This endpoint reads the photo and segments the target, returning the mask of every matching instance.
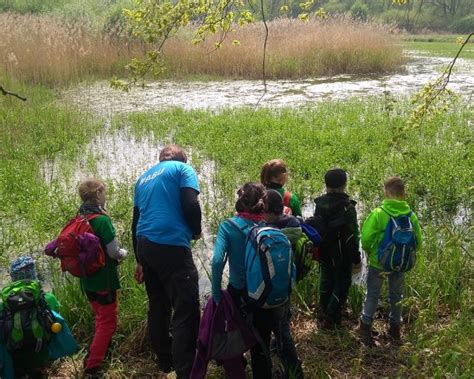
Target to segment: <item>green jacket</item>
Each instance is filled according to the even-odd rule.
[[[390,219],[389,214],[394,217],[408,214],[411,211],[409,206],[406,201],[391,199],[384,199],[381,206],[374,209],[369,215],[363,224],[361,232],[361,238],[362,246],[368,255],[369,265],[375,268],[382,269],[381,265],[378,263],[377,250],[383,238],[385,230]],[[413,211],[410,218],[414,229],[417,245],[417,250],[420,249],[422,242],[422,235],[420,226],[416,215]]]
[[[109,257],[109,256],[106,252],[106,245],[112,241],[116,237],[116,232],[109,217],[105,215],[101,215],[90,221],[90,224],[95,233],[99,238],[105,253],[105,266],[101,268],[95,273],[92,276],[84,278],[80,278],[81,286],[83,290],[91,292],[112,291],[120,289],[120,285],[117,266],[118,266],[117,261]]]
[[[295,216],[302,216],[301,206],[301,202],[297,195],[293,192],[291,192],[291,194],[288,207],[292,210],[292,215]],[[283,187],[279,188],[274,188],[275,190],[279,192],[283,198],[286,191]]]

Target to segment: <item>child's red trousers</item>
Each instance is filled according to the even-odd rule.
[[[98,301],[91,299],[90,304],[95,316],[95,332],[93,340],[90,347],[88,356],[85,362],[85,369],[92,369],[100,366],[104,359],[110,344],[113,335],[117,328],[118,314],[117,299],[115,295],[112,303],[108,304],[102,304]],[[103,295],[103,293],[96,293],[99,295]]]

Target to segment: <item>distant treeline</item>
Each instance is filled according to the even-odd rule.
[[[438,31],[443,32],[468,33],[474,31],[474,13],[473,0],[315,0],[310,7],[310,11],[314,12],[323,7],[327,16],[331,17],[343,14],[361,21],[376,21],[411,32]],[[22,13],[53,13],[77,20],[80,19],[100,28],[123,28],[123,22],[121,11],[122,7],[133,7],[134,0],[3,0],[0,4],[0,11],[10,11]],[[269,20],[281,17],[297,17],[303,12],[301,6],[304,1],[300,0],[263,0],[265,16]],[[246,2],[258,17],[260,12],[260,0],[251,0]]]

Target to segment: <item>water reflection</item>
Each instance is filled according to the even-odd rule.
[[[223,80],[205,82],[165,81],[149,83],[146,88],[135,88],[128,93],[111,89],[108,82],[100,82],[89,85],[83,85],[67,91],[63,94],[64,100],[92,110],[103,115],[112,115],[118,113],[155,111],[173,107],[180,107],[184,109],[205,109],[216,110],[228,107],[255,106],[262,95],[263,87],[261,81],[239,80],[234,81]],[[259,106],[276,107],[301,106],[328,99],[337,100],[353,97],[383,95],[384,91],[389,91],[395,96],[404,96],[418,90],[429,81],[437,78],[451,60],[450,58],[424,56],[409,54],[411,59],[403,73],[370,77],[361,77],[345,75],[297,80],[276,80],[268,81],[267,91]],[[474,92],[474,60],[458,59],[448,88],[469,97]]]

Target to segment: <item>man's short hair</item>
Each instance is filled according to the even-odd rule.
[[[397,197],[403,197],[405,194],[405,185],[402,179],[401,178],[396,176],[392,176],[392,177],[387,178],[384,183],[384,188],[386,192],[392,196]]]
[[[159,160],[160,162],[165,161],[179,161],[185,163],[187,163],[187,158],[186,154],[180,146],[172,144],[164,147],[161,151],[159,156]]]

